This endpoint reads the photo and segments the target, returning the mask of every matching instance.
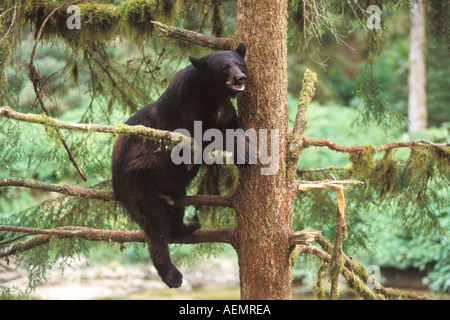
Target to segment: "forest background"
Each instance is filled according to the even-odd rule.
[[[327,20],[303,35],[294,16],[299,10],[292,0],[288,43],[289,103],[291,123],[295,120],[298,94],[305,70],[310,69],[317,73],[319,79],[313,101],[309,108],[306,135],[321,138],[329,138],[342,145],[379,145],[396,141],[411,141],[421,139],[435,143],[449,142],[450,118],[449,106],[450,68],[448,34],[438,31],[438,23],[433,20],[434,8],[428,6],[426,62],[428,129],[408,134],[407,126],[408,98],[409,13],[408,5],[389,6],[381,11],[382,27],[378,41],[370,49],[367,26],[343,19],[336,11],[322,18]],[[164,39],[156,30],[148,30],[153,37],[143,37],[143,33],[113,33],[105,46],[86,40],[76,44],[54,34],[50,27],[39,42],[34,62],[57,102],[46,99],[51,115],[65,121],[110,124],[121,123],[142,106],[157,99],[176,72],[188,64],[188,55],[204,55],[212,50]],[[424,212],[420,218],[415,213],[417,199],[424,196],[398,186],[388,192],[377,189],[369,192],[364,188],[356,189],[347,195],[349,237],[345,242],[345,251],[367,265],[376,265],[382,268],[392,267],[403,270],[413,269],[422,272],[424,282],[430,290],[445,292],[450,291],[450,248],[447,237],[450,224],[448,197],[448,171],[446,180],[430,180],[426,192],[427,200],[419,205]],[[89,182],[82,182],[61,144],[55,131],[41,126],[0,119],[0,178],[30,178],[49,183],[63,183],[87,187],[95,185],[102,187],[110,178],[111,152],[115,136],[72,132],[64,134],[78,163],[89,178]],[[109,229],[136,229],[121,213],[121,209],[107,205],[91,206],[89,215],[70,216],[71,210],[82,210],[88,203],[77,200],[60,201],[56,195],[29,189],[9,187],[0,189],[0,218],[6,222],[24,221],[44,227],[53,224],[45,213],[61,208],[53,219],[64,217],[66,225],[90,224]],[[35,42],[36,29],[33,24],[39,17],[28,17],[30,23],[23,30],[18,44],[1,42],[2,69],[1,106],[7,105],[18,111],[27,112],[37,103],[27,64]],[[91,259],[99,256],[120,259],[125,263],[148,263],[148,251],[140,244],[128,244],[124,247],[76,241],[68,244],[26,253],[20,263],[32,273],[30,288],[45,277],[45,271],[57,262],[60,256],[84,255]],[[186,0],[169,20],[173,25],[217,36],[229,36],[234,30],[235,5],[227,2],[212,6]],[[331,173],[338,178],[352,168],[348,155],[323,148],[308,148],[302,153],[300,170],[305,180],[329,179]],[[333,234],[332,218],[327,214],[334,207],[335,199],[331,193],[324,192],[302,198],[308,209],[294,212],[294,223],[298,220],[298,228],[310,227],[322,230],[324,234]],[[171,246],[176,261],[190,264],[211,256],[219,257],[231,247],[215,244],[189,246],[181,245]],[[188,217],[199,215],[203,226],[222,226],[233,224],[233,217],[227,210],[205,209],[190,207],[187,212]],[[367,100],[366,83],[376,82],[377,97],[387,109],[369,114],[363,109]],[[312,277],[311,261],[302,261],[294,266],[294,277]],[[410,149],[393,150],[400,166],[405,166],[410,155]],[[6,18],[6,7],[0,6],[0,14]],[[192,185],[191,194],[198,193],[197,185]],[[236,183],[223,176],[224,184]],[[7,56],[11,47],[17,48],[13,55]],[[34,270],[30,270],[31,261],[39,266]],[[122,1],[103,1],[118,5]],[[9,25],[2,25],[3,34]]]

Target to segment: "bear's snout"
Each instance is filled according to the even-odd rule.
[[[246,80],[246,76],[243,74],[242,74],[238,76],[237,75],[235,83],[239,85],[240,85],[244,84]]]
[[[245,89],[246,75],[239,70],[238,72],[234,72],[229,81],[226,82],[227,87],[231,89],[234,93],[238,93],[244,91]]]

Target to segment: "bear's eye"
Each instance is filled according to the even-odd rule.
[[[230,68],[231,67],[227,64],[223,64],[222,66],[221,64],[221,69],[224,70],[226,70]]]

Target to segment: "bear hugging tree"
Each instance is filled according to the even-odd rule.
[[[144,231],[148,239],[149,252],[154,265],[163,281],[171,288],[181,287],[183,276],[170,261],[168,238],[181,238],[202,227],[198,222],[184,223],[184,207],[174,207],[175,202],[186,195],[186,188],[198,171],[200,164],[175,164],[172,160],[170,150],[166,150],[156,141],[136,136],[120,135],[114,145],[112,167],[112,179],[115,198],[120,201],[131,217]],[[176,74],[166,90],[157,101],[143,108],[125,122],[129,126],[141,125],[157,129],[172,131],[183,129],[194,136],[194,122],[201,121],[203,131],[214,128],[224,133],[228,129],[241,129],[236,112],[230,100],[245,89],[247,67],[245,61],[246,47],[242,42],[235,51],[214,52],[201,58],[190,57],[190,65]],[[244,133],[234,136],[231,144],[224,139],[223,150],[234,152],[234,163],[249,164],[249,137]],[[239,159],[239,154],[236,150],[239,141],[244,141],[245,149],[245,159]],[[229,146],[234,146],[230,151]]]

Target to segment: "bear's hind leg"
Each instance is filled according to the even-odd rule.
[[[183,280],[183,276],[179,271],[172,263],[170,259],[169,246],[168,247],[167,237],[153,234],[149,235],[145,232],[150,239],[149,244],[148,242],[150,255],[154,266],[158,272],[163,282],[170,288],[179,288],[182,284]]]
[[[170,288],[177,288],[182,285],[183,277],[176,267],[171,262],[168,242],[170,235],[171,212],[170,207],[161,200],[152,191],[141,186],[140,188],[136,186],[126,189],[127,194],[122,199],[123,204],[132,218],[138,223],[145,233],[148,239],[148,248],[152,262],[163,282]],[[140,181],[137,177],[134,181]]]
[[[172,263],[170,258],[169,245],[171,212],[170,208],[153,194],[149,194],[145,202],[147,204],[145,222],[141,227],[143,228],[149,240],[149,251],[153,264],[164,283],[170,288],[177,288],[182,285],[183,277],[179,271]]]
[[[170,212],[170,236],[176,239],[180,239],[193,232],[201,227],[200,223],[194,222],[184,223],[183,219],[184,219],[185,208],[183,207],[175,206],[176,201],[176,197],[164,194],[160,192],[156,191],[155,193],[160,200],[167,205],[167,207]],[[177,199],[179,199],[184,197],[186,193],[185,190],[179,192]]]

